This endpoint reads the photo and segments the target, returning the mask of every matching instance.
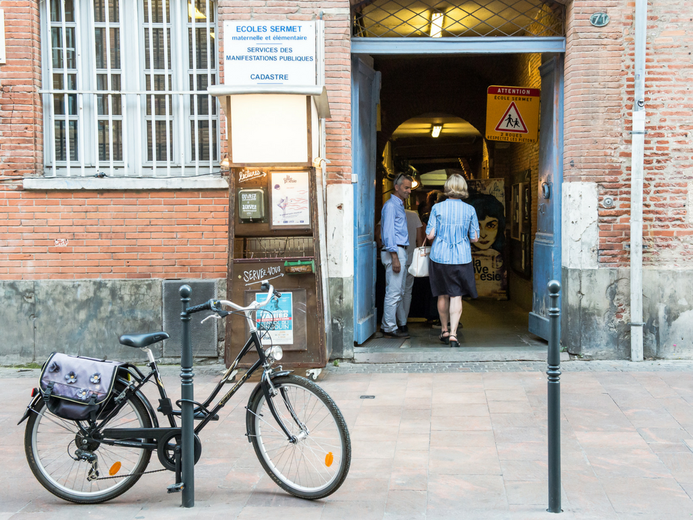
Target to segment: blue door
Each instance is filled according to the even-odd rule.
[[[353,173],[357,175],[357,182],[353,184],[354,188],[354,307],[354,342],[360,345],[376,332],[377,317],[375,305],[376,259],[377,250],[374,238],[375,187],[376,155],[376,107],[379,100],[380,84],[380,73],[376,71],[359,57],[355,55],[352,59],[352,83],[351,87],[352,119],[352,163]]]
[[[563,56],[557,56],[540,66],[541,82],[540,148],[538,180],[538,206],[537,229],[534,245],[533,274],[533,307],[529,317],[529,332],[548,340],[549,336],[548,310],[550,303],[546,284],[551,280],[561,280],[561,190],[563,174]]]

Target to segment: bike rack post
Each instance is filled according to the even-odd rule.
[[[548,290],[551,302],[551,306],[548,311],[549,317],[550,332],[548,348],[547,365],[548,386],[547,391],[548,419],[548,487],[549,503],[548,512],[555,513],[561,513],[561,456],[560,433],[560,344],[558,334],[559,329],[560,311],[558,300],[561,286],[558,281],[553,280],[548,283]]]
[[[194,394],[193,379],[194,375],[192,368],[193,362],[190,327],[190,316],[187,311],[192,291],[191,287],[187,284],[181,286],[179,291],[181,296],[182,310],[181,314],[182,330],[181,375],[181,452],[183,485],[182,494],[182,506],[188,508],[194,507],[194,427],[193,406]]]

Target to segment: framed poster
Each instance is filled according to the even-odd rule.
[[[291,345],[294,343],[293,296],[291,292],[282,292],[281,298],[273,298],[272,301],[262,308],[264,312],[258,310],[256,313],[256,325],[259,331],[267,331],[267,334],[261,334],[261,341],[263,345],[268,345],[272,344],[281,345]],[[255,302],[264,302],[268,293],[255,293]]]
[[[272,344],[281,345],[284,351],[307,351],[307,317],[306,290],[295,288],[290,290],[281,289],[282,296],[279,300],[275,299],[266,306],[267,312],[258,311],[255,315],[255,323],[261,335],[261,342],[264,347]],[[255,301],[264,302],[267,296],[267,292],[246,289],[244,299],[246,306]],[[249,333],[248,323],[245,319],[246,325],[246,334]]]
[[[270,178],[270,210],[271,214],[270,229],[310,229],[311,225],[310,214],[309,171],[283,171],[281,172],[272,172]]]

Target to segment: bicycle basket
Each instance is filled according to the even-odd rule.
[[[46,405],[51,412],[60,417],[72,420],[86,420],[93,413],[97,412],[108,399],[115,383],[117,370],[123,363],[83,357],[77,357],[59,353],[53,353],[43,366],[40,377],[39,387]]]

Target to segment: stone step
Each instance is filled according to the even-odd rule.
[[[433,363],[490,362],[525,361],[547,361],[546,347],[462,347],[458,348],[442,347],[407,348],[406,344],[399,348],[354,347],[354,363]],[[561,361],[569,361],[569,355],[566,351],[560,355]]]

